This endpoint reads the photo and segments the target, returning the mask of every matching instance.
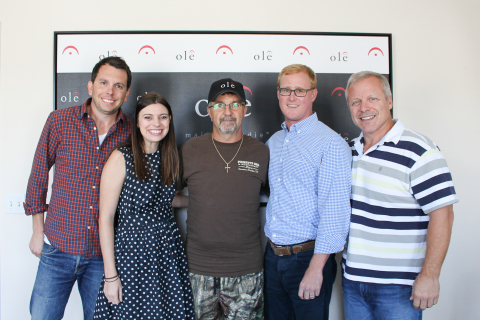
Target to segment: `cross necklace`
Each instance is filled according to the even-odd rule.
[[[226,165],[225,170],[226,168],[228,174],[228,170],[232,167],[229,167],[229,165],[235,158],[238,154],[243,143],[243,135],[242,133],[242,137],[240,145],[236,153],[232,159],[228,162],[226,161],[220,153],[218,149],[215,144],[212,134],[212,142],[217,152],[221,158],[225,163]]]

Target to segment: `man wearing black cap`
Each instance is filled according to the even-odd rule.
[[[216,81],[211,86],[208,98],[208,113],[213,123],[213,132],[188,140],[181,149],[183,165],[182,186],[188,186],[189,196],[186,248],[191,281],[194,295],[196,319],[263,319],[263,254],[260,235],[259,206],[259,196],[261,188],[267,185],[267,176],[269,153],[267,146],[253,138],[242,134],[242,123],[247,110],[245,94],[242,84],[228,78]]]

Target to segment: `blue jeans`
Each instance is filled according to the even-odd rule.
[[[345,320],[367,320],[371,319],[392,320],[418,320],[422,319],[422,310],[413,308],[413,303],[410,299],[412,292],[412,286],[372,284],[352,281],[342,277],[342,288],[344,304]]]
[[[85,320],[93,319],[93,315],[100,284],[103,277],[104,268],[102,257],[96,257],[88,259],[83,256],[77,256],[64,253],[47,244],[44,243],[30,303],[30,312],[32,316],[32,320],[55,320],[63,318],[65,308],[69,298],[74,283],[78,280],[78,285],[83,307]]]
[[[329,311],[329,306],[331,298],[333,285],[336,276],[337,264],[335,260],[335,254],[331,254],[326,263],[323,269],[323,280],[320,295],[314,299],[310,300],[302,300],[298,295],[299,287],[305,273],[314,254],[313,250],[287,256],[276,256],[269,243],[267,243],[264,266],[265,274],[265,285],[264,289],[265,307],[265,320],[305,320],[328,319]]]

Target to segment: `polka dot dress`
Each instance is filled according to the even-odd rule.
[[[109,303],[103,292],[103,281],[97,298],[94,319],[194,319],[192,291],[189,280],[185,253],[177,225],[174,219],[171,203],[175,192],[175,186],[166,186],[162,184],[158,173],[160,165],[160,150],[152,154],[146,155],[155,172],[147,182],[138,181],[134,171],[133,158],[130,148],[120,148],[125,160],[126,168],[126,175],[118,206],[118,223],[115,236],[115,252],[116,266],[123,286],[123,302],[117,305]]]

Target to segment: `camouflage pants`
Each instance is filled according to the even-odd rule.
[[[216,277],[206,276],[190,273],[190,279],[193,291],[195,311],[195,318],[198,320],[263,320],[263,307],[264,309],[263,294],[264,279],[263,270],[257,273],[253,273],[235,277]]]

